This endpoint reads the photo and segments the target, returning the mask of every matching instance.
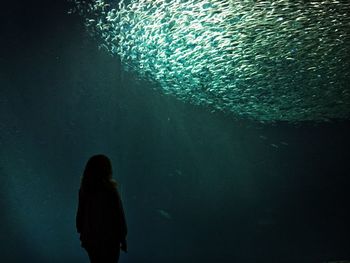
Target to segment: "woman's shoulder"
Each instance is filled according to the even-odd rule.
[[[103,196],[106,197],[116,199],[114,198],[118,198],[119,200],[120,196],[117,187],[112,185],[104,185],[106,186],[94,189],[88,189],[80,188],[79,191],[79,197],[82,198],[91,197],[95,198],[99,196],[103,198]]]
[[[117,187],[115,186],[108,186],[105,190],[106,193],[114,196],[118,196],[119,198],[119,193]]]

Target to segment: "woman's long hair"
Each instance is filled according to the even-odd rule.
[[[102,154],[98,154],[91,157],[88,161],[85,167],[81,182],[81,188],[88,192],[92,192],[100,190],[104,188],[112,188],[116,189],[117,185],[116,181],[112,179],[112,165],[110,159],[106,156]]]

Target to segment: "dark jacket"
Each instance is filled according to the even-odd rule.
[[[80,238],[82,247],[96,246],[113,247],[119,248],[121,243],[126,239],[127,231],[127,227],[122,204],[119,193],[115,188],[109,187],[110,188],[105,187],[98,190],[93,191],[87,191],[81,188],[79,191],[79,203],[76,218],[76,227],[79,234],[80,232]]]

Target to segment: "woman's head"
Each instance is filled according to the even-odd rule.
[[[82,179],[81,186],[86,189],[90,190],[110,185],[115,187],[116,185],[115,181],[112,178],[112,165],[110,159],[106,156],[102,154],[98,154],[91,157],[86,164]]]

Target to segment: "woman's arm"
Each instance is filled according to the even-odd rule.
[[[78,233],[81,233],[83,221],[83,202],[82,197],[81,190],[79,190],[78,208],[76,216],[76,228]]]
[[[121,237],[125,239],[125,238],[127,234],[127,225],[124,211],[121,198],[120,197],[118,190],[117,192],[118,197],[119,215],[119,221],[121,225]]]
[[[121,199],[118,191],[117,190],[118,204],[118,211],[119,209],[118,216],[118,220],[120,223],[120,231],[121,245],[121,249],[125,252],[127,252],[127,244],[126,240],[127,230],[127,225],[124,211]]]

